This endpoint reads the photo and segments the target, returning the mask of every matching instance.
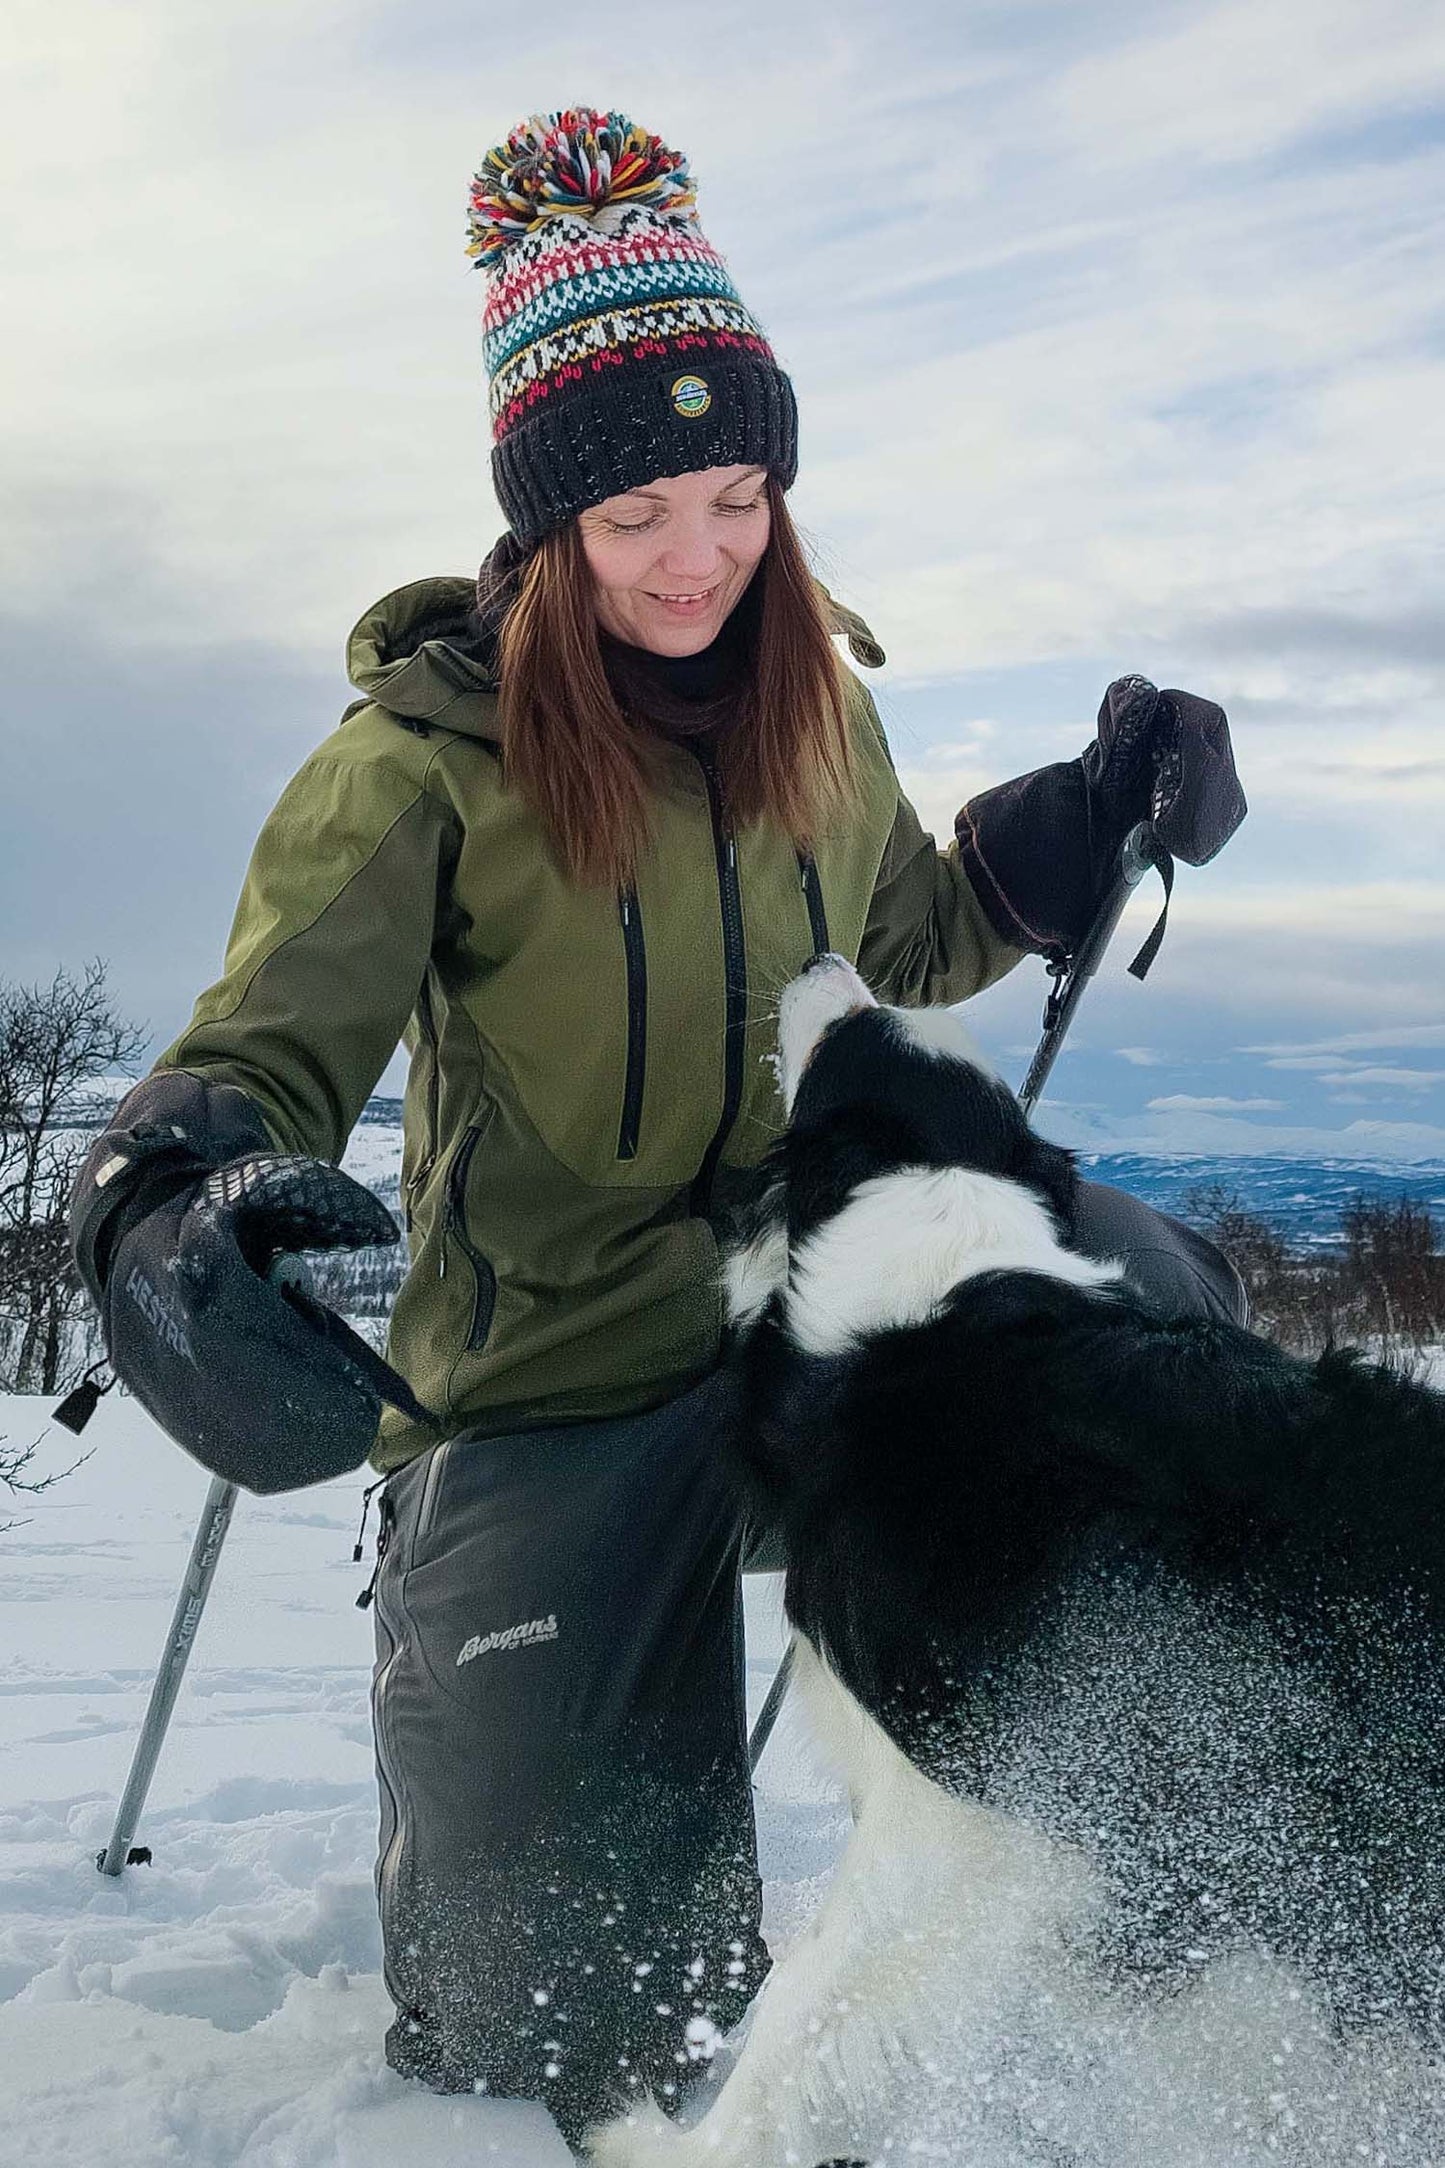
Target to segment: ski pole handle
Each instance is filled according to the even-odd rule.
[[[1140,822],[1128,833],[1122,845],[1114,879],[1088,931],[1048,1000],[1044,1031],[1018,1096],[1025,1113],[1032,1110],[1050,1073],[1084,991],[1103,958],[1130,895],[1160,858],[1149,822]]]

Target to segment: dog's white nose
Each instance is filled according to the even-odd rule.
[[[838,954],[817,955],[782,992],[779,1013],[779,1079],[786,1110],[791,1113],[799,1079],[822,1033],[834,1021],[857,1010],[878,1004],[852,963]]]

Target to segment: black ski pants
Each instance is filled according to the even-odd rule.
[[[782,1565],[763,1532],[743,1528],[719,1450],[730,1416],[730,1381],[720,1369],[671,1402],[638,1415],[444,1443],[386,1482],[375,1601],[377,1656],[372,1702],[382,1803],[378,1883],[387,1984],[398,2013],[386,2039],[389,2063],[435,2088],[545,2099],[569,2140],[644,2088],[673,2103],[706,2063],[713,2041],[740,2017],[768,1970],[747,1756],[740,1571]],[[1244,1320],[1244,1291],[1226,1259],[1201,1236],[1117,1191],[1084,1184],[1075,1241],[1091,1255],[1123,1258],[1137,1284],[1170,1312],[1201,1310]]]

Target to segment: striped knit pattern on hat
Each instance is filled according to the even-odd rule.
[[[518,539],[528,543],[609,497],[664,476],[735,464],[764,465],[787,487],[797,474],[797,422],[793,391],[758,323],[741,302],[724,262],[697,226],[694,187],[684,158],[622,114],[577,108],[526,120],[488,154],[472,185],[468,248],[488,278],[482,325],[494,439],[493,476],[499,500]]]

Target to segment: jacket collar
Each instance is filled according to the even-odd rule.
[[[496,743],[496,636],[477,612],[477,583],[472,577],[437,576],[408,584],[385,595],[360,618],[347,640],[347,674],[365,699],[410,722],[424,723]],[[886,656],[863,618],[836,602],[820,584],[819,588],[833,633],[846,635],[852,659],[865,668],[877,668]]]

